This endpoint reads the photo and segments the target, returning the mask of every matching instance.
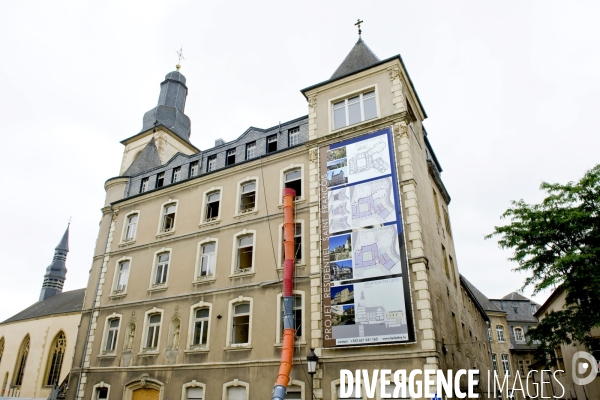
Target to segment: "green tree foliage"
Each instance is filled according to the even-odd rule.
[[[566,292],[566,304],[564,309],[552,312],[528,332],[530,343],[539,341],[538,350],[545,359],[554,354],[554,349],[561,344],[591,344],[591,329],[600,326],[600,164],[587,172],[579,182],[563,184],[542,183],[540,189],[547,193],[547,197],[539,204],[528,204],[521,200],[511,202],[511,207],[503,213],[502,218],[510,220],[508,225],[497,227],[487,238],[497,237],[501,248],[512,250],[513,254],[509,259],[519,264],[514,270],[528,273],[523,288],[533,286],[534,294],[548,288],[560,288]]]

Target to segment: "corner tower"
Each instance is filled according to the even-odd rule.
[[[191,120],[184,112],[188,90],[185,76],[179,72],[179,64],[176,71],[169,72],[162,83],[157,106],[144,113],[142,130],[137,134],[122,141],[125,146],[122,163],[119,175],[128,176],[162,165],[178,152],[189,155],[200,151],[190,142],[191,130]]]
[[[55,252],[52,263],[47,267],[39,299],[41,301],[51,297],[62,292],[67,272],[66,265],[66,260],[69,249],[68,247],[69,231],[70,224],[69,224],[60,242],[55,249]]]

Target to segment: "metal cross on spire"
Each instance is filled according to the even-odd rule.
[[[183,58],[182,45],[180,49],[181,50],[176,51],[176,53],[178,56],[178,64],[176,66],[177,70],[179,71],[181,67],[180,63],[182,59],[185,60],[184,56]]]
[[[362,32],[361,27],[361,25],[364,21],[360,19],[357,19],[357,21],[354,25],[358,27],[358,32],[360,38]]]

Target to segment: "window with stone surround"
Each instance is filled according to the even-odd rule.
[[[333,122],[333,129],[335,130],[364,121],[372,119],[377,117],[376,95],[374,90],[370,90],[370,91],[353,96],[340,101],[334,102],[332,106]]]

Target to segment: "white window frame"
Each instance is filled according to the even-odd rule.
[[[505,353],[501,354],[501,360],[503,371],[504,374],[509,377],[511,376],[510,363],[509,355]],[[505,357],[506,355],[506,359],[505,361]]]
[[[119,338],[122,328],[123,319],[121,314],[116,313],[112,313],[105,318],[104,328],[103,333],[99,356],[115,356],[118,348]],[[116,336],[114,339],[114,348],[110,351],[106,350],[106,344],[108,336],[110,329],[109,322],[115,319],[119,319],[119,326],[117,330]]]
[[[299,126],[288,130],[288,147],[290,147],[295,146],[300,144],[300,128]],[[293,144],[291,143],[292,141],[292,135],[295,134],[296,134],[297,140],[296,138],[297,143]]]
[[[218,254],[218,238],[208,237],[197,244],[197,254],[195,266],[194,277],[193,283],[204,283],[209,281],[212,282],[216,280],[216,270]],[[200,276],[201,269],[202,255],[202,247],[206,244],[210,243],[215,243],[215,254],[214,269],[212,275]]]
[[[142,178],[140,182],[140,193],[144,193],[148,191],[149,190],[148,186],[149,182],[149,177],[144,177],[146,178]]]
[[[498,360],[496,352],[491,354],[492,362],[492,370],[499,374],[500,372],[500,370],[498,368]]]
[[[216,170],[217,159],[217,155],[211,155],[207,157],[207,172],[211,172]]]
[[[235,212],[234,216],[235,218],[258,213],[259,207],[259,192],[260,182],[258,176],[249,176],[244,179],[237,182],[237,188],[236,201]],[[254,209],[244,212],[240,212],[241,199],[242,191],[242,186],[250,182],[254,181],[256,185],[255,198],[255,205]]]
[[[237,276],[253,274],[255,273],[256,259],[257,250],[256,245],[256,240],[257,234],[256,230],[251,230],[245,229],[237,233],[233,237],[233,243],[231,263],[231,273],[230,277],[237,277]],[[248,235],[253,235],[253,245],[252,266],[249,271],[241,270],[237,270],[237,265],[238,261],[237,257],[238,247],[238,241],[241,236],[245,236]],[[243,271],[245,272],[238,272]]]
[[[182,396],[181,400],[186,400],[188,399],[187,394],[187,390],[190,388],[202,388],[203,390],[203,400],[207,399],[206,394],[206,384],[193,380],[190,382],[188,382],[183,385],[182,386]]]
[[[236,147],[226,150],[226,154],[225,165],[228,166],[235,165],[236,163],[237,148]],[[234,159],[234,162],[231,164],[227,164],[228,160],[230,155],[233,155]],[[233,154],[230,153],[233,152]]]
[[[296,267],[302,267],[306,265],[306,261],[305,254],[306,249],[305,242],[306,244],[305,223],[305,219],[298,219],[293,222],[296,224],[300,224],[301,236],[301,245],[300,258],[296,259]],[[284,235],[283,224],[279,224],[278,231],[279,229],[279,242],[280,246],[278,246],[278,269],[283,269],[283,267],[285,256],[283,249]]]
[[[180,181],[181,179],[181,166],[173,168],[172,176],[172,180],[171,183],[175,183]]]
[[[499,324],[497,325],[496,326],[496,335],[497,333],[498,342],[505,342],[506,340],[504,333],[504,326]]]
[[[525,342],[525,332],[523,328],[519,326],[513,328],[513,331],[516,343],[517,342]],[[520,340],[517,336],[517,331],[520,330],[521,332],[521,337]]]
[[[199,159],[195,161],[191,162],[189,166],[189,176],[190,178],[195,177],[199,175],[200,165]],[[195,172],[194,170],[195,168]]]
[[[107,390],[107,395],[106,400],[110,400],[110,391],[111,385],[106,383],[102,381],[92,387],[92,400],[98,400],[97,395],[97,389],[104,388],[108,389]]]
[[[154,307],[144,313],[144,321],[141,341],[140,344],[140,353],[145,354],[158,354],[160,350],[161,337],[164,330],[162,326],[164,322],[164,310]],[[145,347],[147,340],[149,325],[150,316],[156,314],[161,314],[161,319],[159,327],[159,333],[157,341],[157,347],[153,350],[149,350]]]
[[[211,326],[212,310],[212,303],[201,301],[190,307],[190,315],[188,331],[187,350],[184,352],[204,352],[209,351],[210,341]],[[193,341],[195,325],[195,312],[199,309],[208,309],[209,312],[208,323],[207,341],[205,346],[199,347],[201,346],[195,347],[193,345]]]
[[[239,348],[252,348],[252,338],[253,316],[253,298],[249,297],[240,296],[236,298],[229,301],[228,308],[228,320],[227,318],[228,325],[227,327],[226,348],[232,349]],[[233,324],[234,310],[234,306],[241,303],[249,303],[250,307],[249,329],[248,336],[248,342],[243,344],[232,344]]]
[[[293,296],[301,296],[301,309],[302,327],[303,335],[296,338],[295,344],[306,344],[306,336],[307,330],[306,319],[306,309],[305,292],[300,290],[293,290]],[[276,340],[275,342],[277,346],[282,344],[281,338],[282,324],[281,312],[282,314],[282,302],[283,294],[278,292],[277,296],[276,333]]]
[[[139,226],[141,214],[140,210],[133,210],[125,215],[122,230],[121,240],[120,245],[127,245],[135,243],[137,236],[137,230]],[[138,219],[137,220],[136,226],[134,230],[133,238],[128,240],[126,236],[127,235],[128,225],[129,225],[128,221],[130,217],[137,214]]]
[[[158,222],[158,225],[156,237],[158,238],[166,236],[172,235],[176,232],[177,215],[179,211],[179,200],[175,199],[169,199],[168,201],[161,204],[160,215]],[[175,216],[172,228],[167,231],[163,231],[163,226],[166,209],[171,205],[175,205],[176,209],[175,212]]]
[[[227,382],[223,384],[223,387],[222,400],[229,400],[228,397],[228,388],[230,387],[234,387],[241,386],[245,387],[246,399],[247,400],[249,400],[249,384],[246,382],[240,381],[237,379],[232,380],[234,381]]]
[[[245,160],[250,160],[256,158],[257,156],[256,151],[257,153],[257,145],[255,140],[254,142],[250,142],[245,144]],[[252,155],[249,154],[252,153]]]
[[[171,270],[173,255],[172,248],[164,248],[164,247],[154,253],[154,256],[148,291],[164,290],[168,287],[169,277]],[[156,275],[158,266],[158,256],[163,253],[169,253],[169,258],[166,278],[165,283],[155,284]]]
[[[329,122],[329,131],[332,132],[342,130],[351,126],[355,127],[377,119],[381,117],[381,114],[379,97],[378,84],[373,84],[344,94],[331,99],[330,98],[328,103]],[[361,115],[364,119],[364,110],[362,100],[362,94],[375,90],[376,112],[376,117],[368,120],[362,120],[362,121],[351,125],[349,124],[334,130],[334,120],[333,105],[343,100],[346,100],[352,97],[359,95],[361,96]],[[346,112],[346,121],[349,122],[348,112]],[[347,103],[346,105],[346,110],[348,110]]]
[[[279,150],[278,145],[278,144],[279,138],[277,133],[272,135],[267,136],[266,141],[265,153],[268,154],[273,153]],[[276,149],[270,152],[268,151],[269,145],[269,144],[273,142],[275,142],[277,145],[276,144]],[[274,139],[274,140],[271,139],[275,138]]]
[[[129,287],[129,283],[128,282],[131,275],[132,267],[132,257],[124,256],[117,260],[116,260],[114,273],[113,282],[111,293],[111,297],[116,297],[125,296]],[[125,285],[125,289],[120,291],[118,289],[119,278],[120,272],[120,264],[127,261],[129,262],[129,271],[127,280],[127,284]]]
[[[283,193],[283,189],[285,188],[285,174],[293,170],[300,169],[301,176],[302,196],[298,196],[293,200],[297,203],[302,202],[306,199],[306,192],[304,164],[297,164],[293,163],[288,166],[280,170],[280,184],[279,193]],[[283,196],[279,196],[279,208],[283,208]]]
[[[217,224],[221,222],[222,218],[223,199],[223,195],[224,191],[222,186],[212,186],[211,188],[203,192],[202,196],[203,200],[202,202],[201,217],[199,224],[199,228],[205,225]],[[217,218],[209,220],[206,220],[206,210],[208,203],[208,196],[217,192],[221,193],[220,194],[219,208],[218,212],[219,214]]]
[[[159,173],[156,176],[155,188],[158,188],[166,186],[166,175],[164,171]],[[162,185],[160,186],[158,186],[159,180],[161,177],[162,175]]]

